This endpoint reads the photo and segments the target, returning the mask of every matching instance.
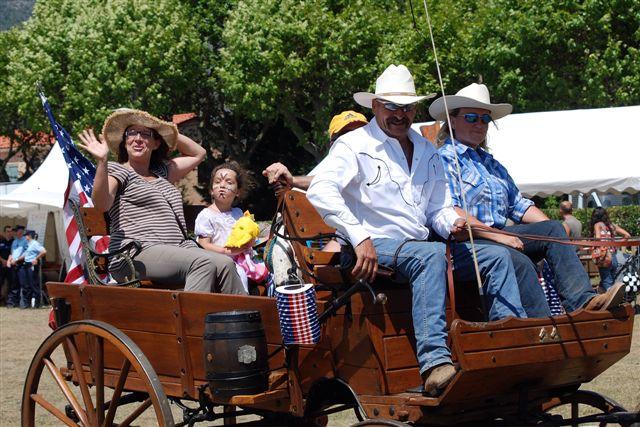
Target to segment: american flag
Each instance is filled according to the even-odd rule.
[[[56,140],[60,147],[69,170],[69,180],[64,198],[63,216],[66,239],[71,257],[71,261],[67,268],[65,282],[78,284],[87,282],[84,273],[83,265],[85,260],[83,258],[82,245],[77,225],[69,200],[75,200],[80,206],[87,207],[93,206],[91,198],[95,173],[95,165],[81,154],[76,147],[67,131],[55,120],[46,96],[41,90],[39,94],[45,112],[48,118]],[[109,241],[109,236],[102,236],[94,240],[94,251],[100,253],[104,252],[108,249]]]

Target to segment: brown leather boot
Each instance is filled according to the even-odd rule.
[[[442,364],[435,367],[425,373],[426,379],[424,385],[424,393],[430,396],[436,396],[440,394],[452,380],[457,372],[455,367],[451,364],[448,363]]]
[[[604,293],[595,296],[585,304],[584,309],[594,311],[602,311],[611,309],[622,304],[624,300],[625,291],[624,284],[620,282],[616,283]]]

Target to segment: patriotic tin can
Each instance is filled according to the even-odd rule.
[[[285,345],[301,344],[315,344],[319,342],[320,338],[320,326],[318,319],[315,290],[313,284],[287,284],[276,288],[276,301],[280,324],[281,333]]]

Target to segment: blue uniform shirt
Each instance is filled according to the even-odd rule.
[[[13,241],[11,247],[11,255],[14,261],[21,257],[23,253],[26,249],[28,245],[28,243],[25,236],[24,238],[24,236],[20,238],[15,237]]]
[[[515,223],[520,223],[527,209],[534,204],[531,200],[524,198],[507,171],[493,156],[479,147],[475,150],[457,141],[456,149],[461,171],[462,183],[467,205],[468,212],[484,224],[500,229],[505,226],[508,218],[512,219]],[[455,161],[454,146],[449,138],[441,148],[440,146],[439,152],[448,180],[454,206],[463,207],[460,183],[457,176]]]
[[[28,245],[24,253],[25,258],[25,262],[28,263],[32,262],[44,249],[44,247],[36,240],[31,240],[28,244]]]

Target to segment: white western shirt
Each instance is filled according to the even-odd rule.
[[[412,166],[410,171],[402,149],[397,139],[387,136],[380,128],[374,118],[369,124],[343,135],[333,144],[328,155],[313,171],[315,175],[306,195],[328,225],[334,227],[349,240],[354,247],[367,238],[390,238],[399,240],[428,238],[431,227],[444,238],[448,237],[449,232],[458,216],[454,210],[442,164],[437,152],[431,144],[414,130],[409,130],[409,138],[414,146]]]

